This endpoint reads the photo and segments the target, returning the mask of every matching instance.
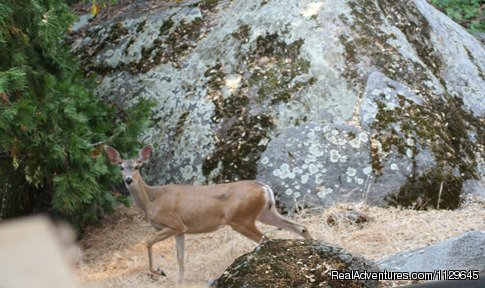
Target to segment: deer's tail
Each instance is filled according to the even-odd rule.
[[[268,197],[268,210],[272,208],[275,204],[275,198],[274,193],[270,186],[262,183],[258,183],[262,186]]]

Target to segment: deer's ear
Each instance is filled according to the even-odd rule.
[[[108,159],[111,164],[119,165],[122,161],[119,154],[117,150],[109,146],[106,146],[105,149],[106,154]]]
[[[139,151],[139,156],[137,160],[140,163],[145,163],[149,161],[151,154],[153,150],[153,146],[150,144],[146,146]]]

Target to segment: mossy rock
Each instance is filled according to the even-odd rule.
[[[351,254],[338,247],[316,240],[290,240],[276,239],[263,242],[252,252],[237,258],[225,272],[210,287],[320,287],[378,287],[378,280],[341,280],[332,278],[332,270],[341,272],[358,271],[377,272],[379,270],[375,263],[362,257]]]

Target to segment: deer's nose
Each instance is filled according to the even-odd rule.
[[[133,179],[129,177],[128,176],[125,180],[126,184],[130,185],[133,181]]]

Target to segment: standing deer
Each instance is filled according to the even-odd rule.
[[[177,257],[179,265],[179,281],[183,280],[184,270],[185,234],[192,234],[212,232],[225,225],[229,225],[233,229],[257,243],[261,242],[265,236],[258,229],[255,224],[256,219],[257,221],[291,231],[307,239],[312,239],[307,229],[281,216],[276,209],[274,195],[270,187],[255,181],[240,181],[231,183],[201,186],[181,185],[148,186],[141,177],[140,172],[141,165],[149,161],[153,149],[149,144],[139,151],[138,159],[123,160],[114,148],[108,146],[104,149],[111,164],[119,165],[127,188],[134,199],[135,203],[145,212],[147,219],[154,228],[159,230],[155,236],[147,241],[149,268],[151,273],[166,276],[162,269],[154,270],[153,265],[152,247],[156,243],[173,236],[176,240]]]

